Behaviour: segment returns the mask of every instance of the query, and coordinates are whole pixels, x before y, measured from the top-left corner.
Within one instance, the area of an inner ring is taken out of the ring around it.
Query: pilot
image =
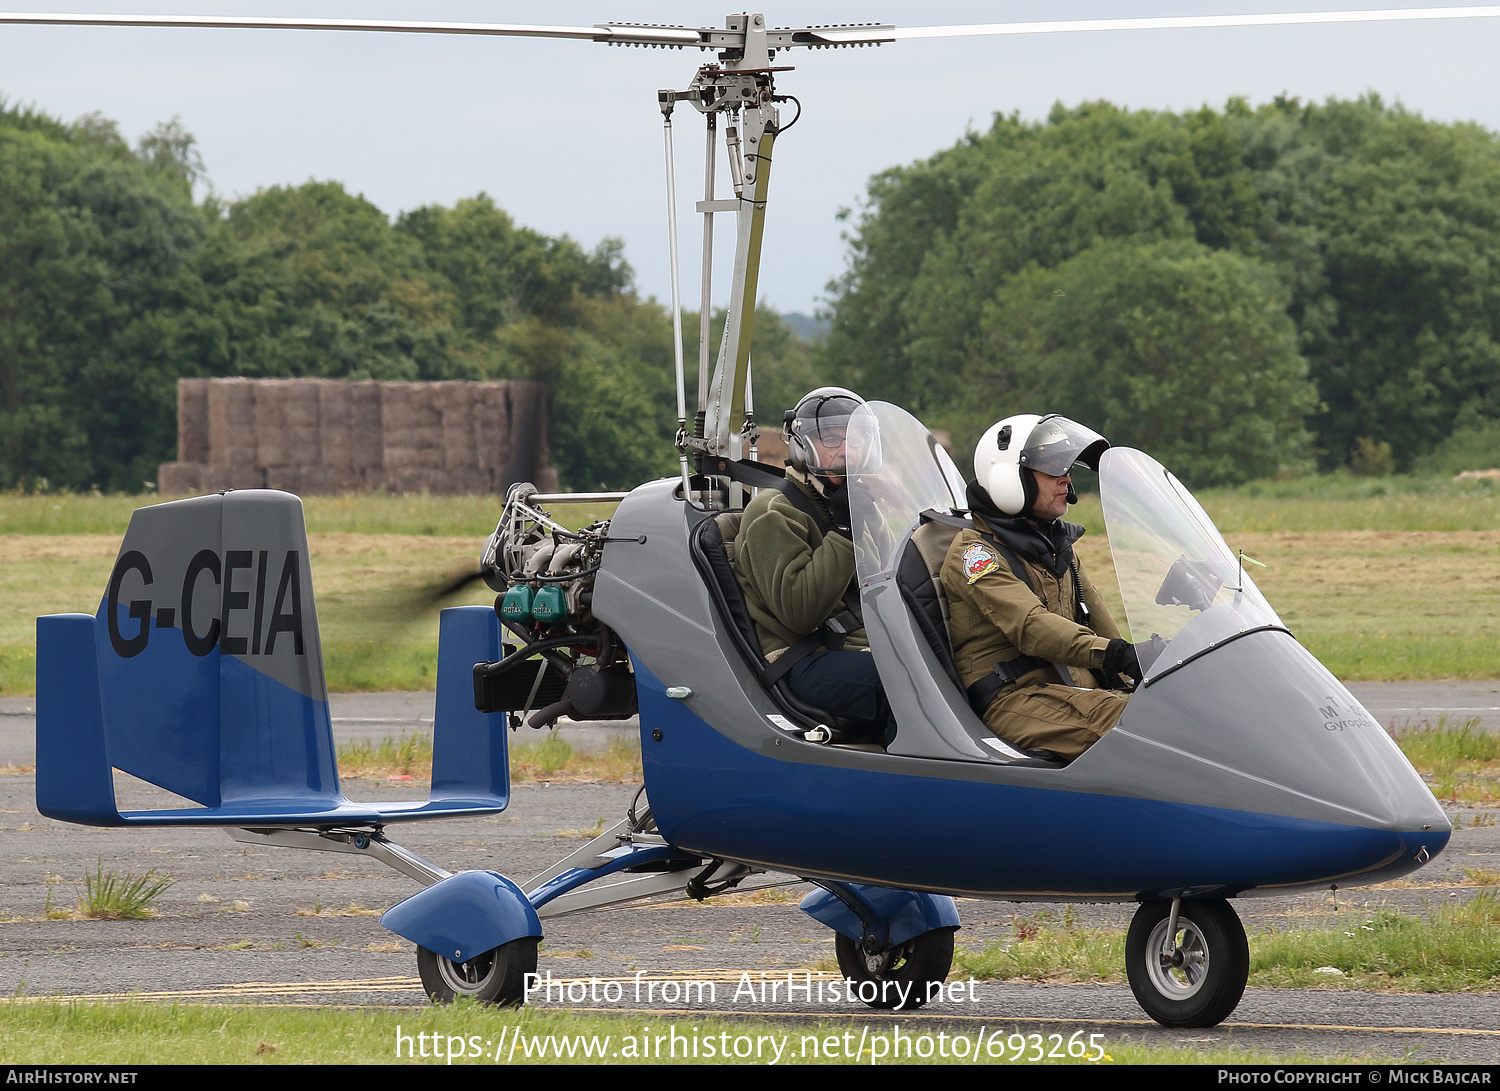
[[[763,488],[746,508],[736,542],[735,570],[770,669],[763,680],[769,683],[784,677],[792,693],[803,701],[850,721],[855,731],[871,741],[884,744],[894,737],[895,727],[860,617],[848,498],[845,486],[847,429],[850,416],[864,402],[857,394],[839,387],[823,387],[809,392],[785,415],[783,429],[789,452],[786,479],[779,488]]]
[[[945,559],[940,578],[951,609],[950,629],[956,665],[973,707],[993,732],[1014,746],[1051,751],[1067,761],[1077,757],[1117,723],[1128,701],[1127,681],[1140,678],[1136,648],[1125,641],[1072,549],[1085,529],[1060,518],[1077,498],[1070,475],[1076,461],[1095,469],[1109,442],[1095,432],[1061,416],[1025,414],[1005,418],[987,430],[975,448],[975,480],[966,491],[975,529],[959,531]]]

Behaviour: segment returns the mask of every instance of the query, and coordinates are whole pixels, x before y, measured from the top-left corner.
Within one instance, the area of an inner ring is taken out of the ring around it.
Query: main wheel
[[[1176,936],[1168,936],[1171,902],[1154,900],[1141,905],[1129,928],[1126,946],[1127,974],[1133,993],[1146,1013],[1161,1025],[1171,1027],[1210,1027],[1226,1019],[1239,1003],[1248,977],[1249,961],[1246,933],[1235,911],[1227,900],[1184,901],[1180,905]]]
[[[423,947],[417,947],[418,970],[425,990],[435,1003],[448,1003],[463,996],[484,1003],[508,1006],[523,1003],[526,975],[536,971],[539,937],[524,937],[478,955],[466,962],[455,962]]]
[[[838,964],[846,979],[857,983],[862,1001],[874,1008],[911,1010],[922,1006],[929,998],[929,983],[944,983],[951,967],[954,950],[954,928],[942,928],[926,932],[899,946],[876,954],[866,953],[858,942],[836,932],[835,945]],[[879,989],[859,988],[865,982],[875,982]]]

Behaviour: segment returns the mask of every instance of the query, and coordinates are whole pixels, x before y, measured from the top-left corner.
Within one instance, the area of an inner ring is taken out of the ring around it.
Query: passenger
[[[1140,678],[1136,647],[1125,640],[1072,550],[1085,529],[1060,518],[1077,498],[1070,475],[1076,461],[1095,469],[1108,442],[1095,432],[1063,417],[1027,414],[1004,419],[987,430],[975,448],[975,479],[967,493],[975,529],[960,531],[950,547],[940,576],[951,610],[951,634],[956,665],[974,709],[997,736],[1018,747],[1049,750],[1068,760],[1076,758],[1118,722],[1128,700],[1125,678]]]
[[[771,664],[766,683],[784,677],[791,693],[804,702],[850,721],[855,731],[867,740],[883,744],[894,738],[895,726],[868,643],[860,614],[847,492],[845,443],[849,418],[864,400],[844,388],[826,387],[809,392],[783,419],[789,453],[786,479],[780,488],[762,489],[746,508],[736,543],[735,569],[765,657]]]

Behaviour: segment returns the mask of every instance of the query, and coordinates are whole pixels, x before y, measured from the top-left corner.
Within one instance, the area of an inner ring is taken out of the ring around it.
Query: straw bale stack
[[[441,494],[501,493],[515,480],[531,480],[544,490],[557,489],[557,473],[548,465],[545,432],[546,394],[543,384],[517,381],[405,383],[322,379],[179,379],[179,460],[160,466],[159,487],[163,493],[211,492],[226,488],[277,488],[305,495],[379,490]]]

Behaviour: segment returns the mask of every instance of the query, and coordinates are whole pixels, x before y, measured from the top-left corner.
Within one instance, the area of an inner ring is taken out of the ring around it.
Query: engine
[[[520,643],[505,642],[502,659],[474,666],[475,706],[481,712],[507,711],[511,726],[547,727],[563,716],[581,720],[629,718],[637,709],[634,681],[626,653],[613,631],[594,618],[590,609],[594,584],[608,537],[609,520],[596,522],[578,531],[567,530],[533,499],[538,491],[530,482],[511,486],[499,522],[480,554],[480,571],[496,595],[495,608],[504,629]]]

